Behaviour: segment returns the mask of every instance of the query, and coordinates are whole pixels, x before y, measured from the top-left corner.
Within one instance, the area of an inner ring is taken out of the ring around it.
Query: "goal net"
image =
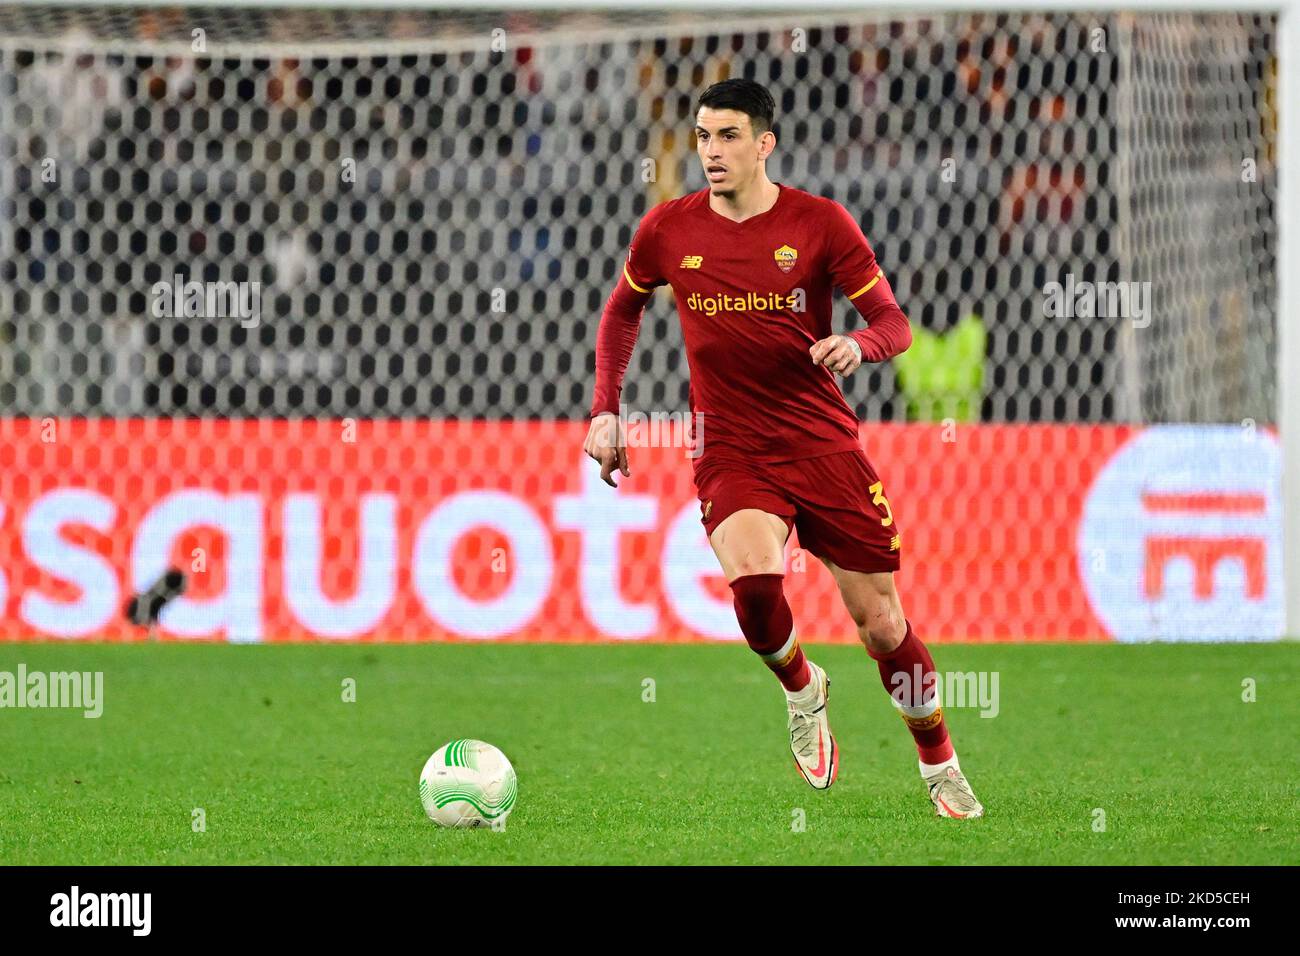
[[[194,587],[164,618],[163,635],[245,639],[499,637],[530,639],[735,636],[733,615],[710,567],[682,451],[649,441],[620,511],[594,489],[579,450],[591,393],[596,325],[639,218],[656,203],[702,187],[691,131],[695,99],[708,83],[739,74],[766,83],[778,104],[771,179],[839,200],[858,218],[916,331],[912,351],[843,382],[905,527],[905,601],[936,638],[1274,636],[1279,632],[1276,454],[1276,19],[1268,14],[552,13],[17,5],[0,5],[0,491],[6,628],[12,634],[131,636],[116,609],[171,564],[188,569]],[[670,417],[687,411],[688,373],[672,296],[664,290],[648,306],[623,397],[629,408]],[[1174,456],[1156,476],[1107,475],[1113,455],[1147,440],[1264,469],[1261,489],[1236,472],[1183,488]],[[1127,541],[1123,508],[1088,518],[1102,479],[1118,481],[1169,528]],[[845,640],[824,573],[811,561],[799,600],[811,634]],[[858,315],[839,297],[836,321],[855,325]],[[611,506],[605,526],[582,516]]]

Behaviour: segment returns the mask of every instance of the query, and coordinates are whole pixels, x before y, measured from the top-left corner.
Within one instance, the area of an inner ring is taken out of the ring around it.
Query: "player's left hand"
[[[815,343],[809,350],[814,364],[827,366],[832,372],[845,376],[849,375],[862,364],[860,349],[854,341],[847,336],[839,335],[832,335]]]

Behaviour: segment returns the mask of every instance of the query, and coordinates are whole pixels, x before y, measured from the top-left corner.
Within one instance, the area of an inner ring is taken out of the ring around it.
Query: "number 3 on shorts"
[[[882,519],[882,527],[889,527],[893,523],[892,510],[887,499],[883,493],[883,481],[878,481],[868,487],[869,492],[873,494],[872,503],[877,506],[883,505],[887,516]]]

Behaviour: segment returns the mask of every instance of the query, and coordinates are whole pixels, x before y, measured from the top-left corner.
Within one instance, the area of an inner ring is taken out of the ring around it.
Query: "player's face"
[[[743,188],[753,181],[763,160],[771,153],[776,137],[769,131],[755,138],[749,115],[736,110],[703,107],[698,111],[696,127],[697,152],[713,195],[734,193],[738,188]]]

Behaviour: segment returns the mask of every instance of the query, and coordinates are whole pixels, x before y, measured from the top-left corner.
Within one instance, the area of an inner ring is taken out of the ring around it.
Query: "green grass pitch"
[[[105,708],[99,720],[69,710],[0,709],[0,864],[462,863],[861,864],[1284,864],[1297,862],[1296,726],[1300,723],[1300,648],[1295,645],[933,645],[939,671],[998,671],[1001,713],[990,720],[973,709],[948,709],[948,720],[965,771],[988,810],[984,820],[936,819],[919,778],[914,747],[860,647],[807,645],[832,678],[831,718],[843,756],[838,781],[829,792],[814,792],[796,773],[789,751],[779,685],[744,646],[382,645],[375,646],[69,645],[0,643],[0,671],[103,671]],[[505,832],[439,830],[425,818],[416,791],[420,767],[438,745],[458,737],[479,737],[502,747],[518,769],[520,796]],[[356,702],[342,701],[344,679],[356,679]],[[1257,701],[1242,702],[1246,678],[1255,681]],[[195,808],[206,814],[206,831],[192,829]],[[654,702],[643,701],[646,678],[654,680]]]

